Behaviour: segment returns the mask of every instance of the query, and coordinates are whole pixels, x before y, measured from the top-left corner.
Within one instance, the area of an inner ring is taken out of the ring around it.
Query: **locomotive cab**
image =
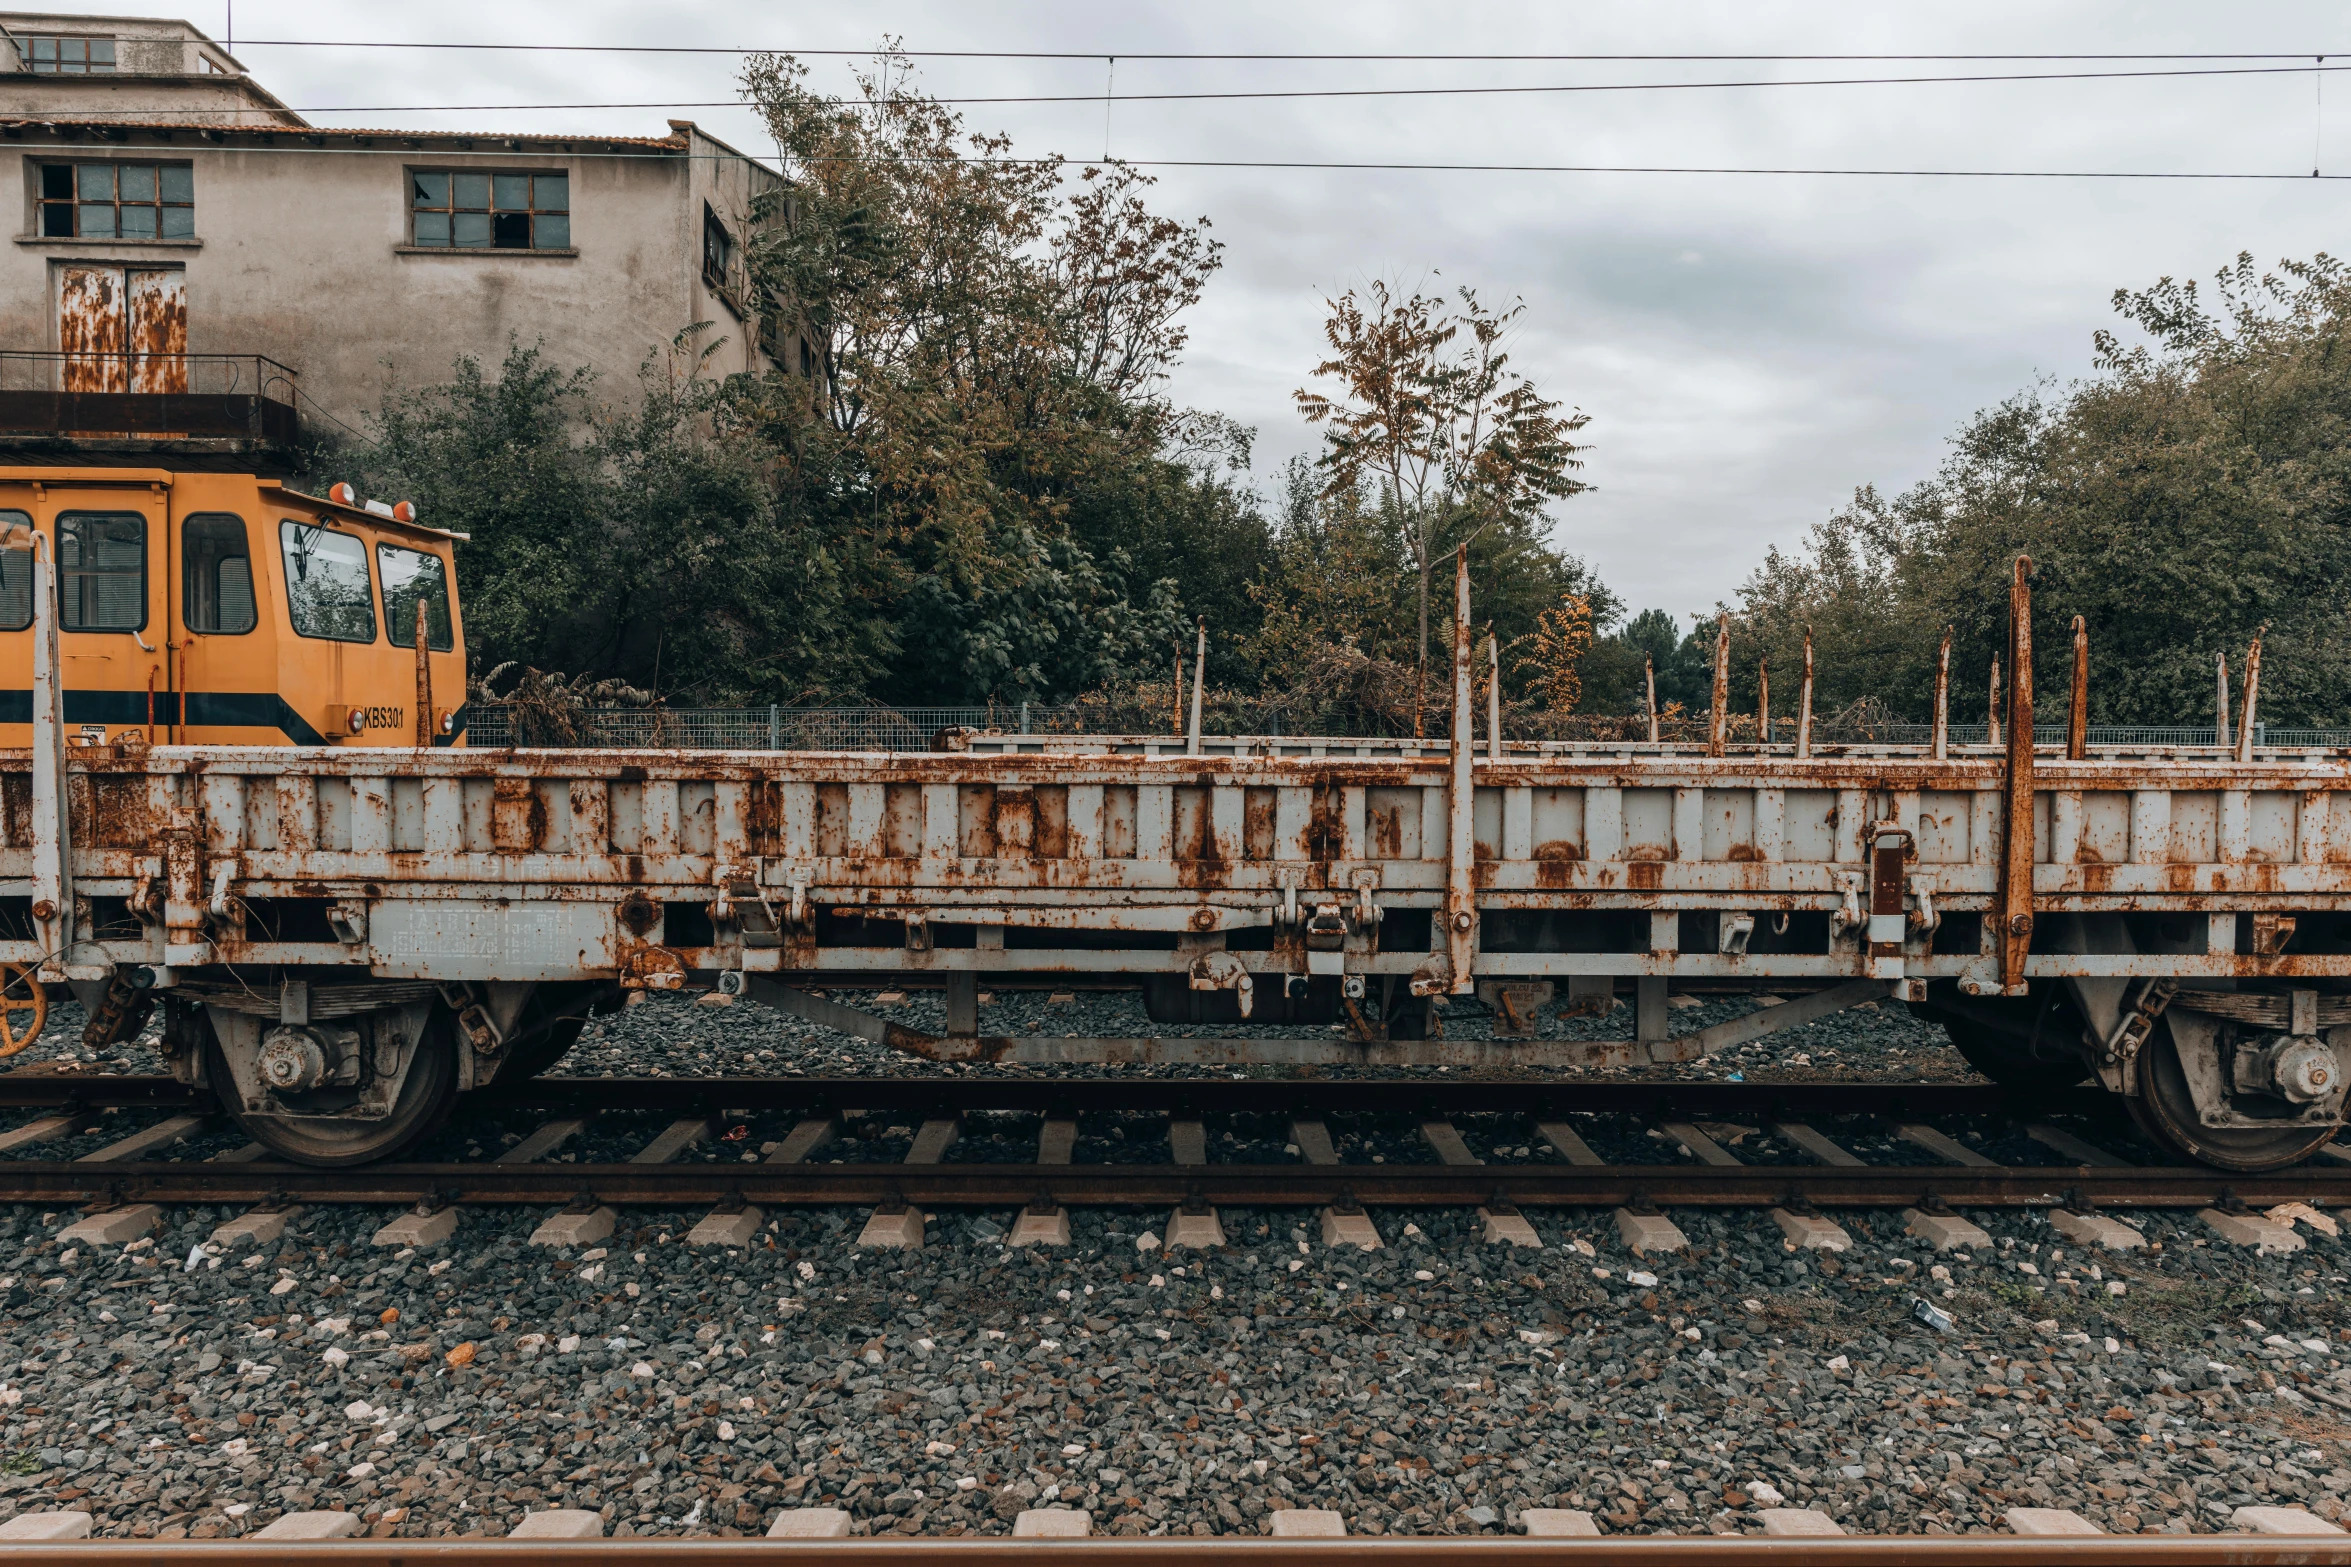
[[[337,485],[329,497],[307,495],[255,475],[137,469],[0,467],[0,534],[27,528],[46,537],[55,564],[65,727],[76,743],[398,746],[463,743],[465,662],[450,534]],[[30,745],[33,668],[32,550],[0,549],[0,747]],[[428,682],[420,682],[415,643],[419,602],[425,611]],[[419,726],[419,690],[427,683],[431,696]]]

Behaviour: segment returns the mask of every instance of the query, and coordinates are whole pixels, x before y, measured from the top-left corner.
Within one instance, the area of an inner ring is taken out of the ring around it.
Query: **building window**
[[[409,173],[413,243],[417,247],[528,250],[563,250],[571,248],[567,174],[415,170]]]
[[[145,518],[139,513],[63,513],[56,522],[61,627],[68,631],[136,631],[147,623]]]
[[[183,524],[183,621],[189,631],[200,634],[241,635],[255,630],[257,612],[245,523],[237,515],[208,513],[190,516]]]
[[[387,638],[395,646],[414,648],[417,607],[420,597],[426,605],[428,644],[432,651],[448,652],[454,648],[445,563],[436,555],[378,543],[377,552]]]
[[[193,238],[192,165],[183,164],[131,163],[42,164],[40,168],[40,236],[53,238],[178,239]]]
[[[715,289],[723,290],[729,287],[733,242],[725,226],[714,211],[706,205],[703,241],[703,276],[705,283]]]
[[[356,537],[287,518],[280,526],[291,620],[294,630],[301,636],[371,644],[376,638],[374,607],[364,544]]]
[[[38,74],[113,74],[116,69],[116,46],[113,37],[65,36],[29,36],[19,40],[20,54],[28,71]]]

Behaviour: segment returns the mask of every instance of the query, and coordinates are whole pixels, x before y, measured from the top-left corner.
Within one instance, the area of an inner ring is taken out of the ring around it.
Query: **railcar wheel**
[[[2230,1171],[2254,1173],[2276,1170],[2304,1162],[2335,1136],[2336,1127],[2282,1126],[2277,1128],[2209,1127],[2202,1125],[2169,1026],[2160,1022],[2136,1057],[2139,1093],[2126,1101],[2141,1130],[2158,1145],[2189,1159]]]
[[[577,1041],[590,1017],[606,1013],[618,1007],[618,991],[608,984],[569,984],[543,983],[536,988],[506,1048],[506,1059],[495,1075],[499,1083],[523,1081],[543,1073],[559,1061]]]
[[[207,1071],[224,1108],[263,1147],[294,1162],[318,1167],[346,1167],[392,1158],[428,1134],[446,1119],[455,1101],[455,1050],[458,1046],[449,1016],[437,1006],[425,1029],[389,1114],[377,1119],[342,1122],[319,1116],[296,1119],[244,1113],[233,1086],[234,1080],[220,1046],[207,1029]]]
[[[2027,1040],[1966,1018],[1946,1014],[1940,1019],[1955,1049],[1976,1070],[2001,1086],[2022,1091],[2056,1090],[2074,1086],[2084,1079],[2088,1070],[2076,1054],[2035,1055]]]
[[[29,1046],[41,1033],[47,1020],[49,1001],[47,987],[37,978],[34,966],[27,964],[0,965],[0,1058],[12,1056]]]

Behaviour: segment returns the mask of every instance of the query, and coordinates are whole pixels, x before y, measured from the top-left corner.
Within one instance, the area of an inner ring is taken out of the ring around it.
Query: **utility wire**
[[[933,103],[949,107],[1103,103],[1112,103],[1574,94],[1847,86],[2026,83],[2283,75],[2319,75],[2351,71],[2351,65],[2318,65],[2130,71],[1732,80],[1681,82],[1376,88],[1286,89],[1180,92],[1024,95],[961,97],[881,98],[875,104]],[[530,111],[756,107],[739,97],[725,100],[696,100],[506,104],[338,105],[297,108],[298,113],[524,112]],[[217,109],[190,109],[188,114],[214,114]]]
[[[2068,170],[1798,166],[1590,164],[1278,159],[1176,159],[1120,158],[1118,166],[1148,169],[1230,169],[1280,171],[1703,175],[1777,177],[1919,178],[1976,180],[2277,182],[2348,181],[2351,176],[2248,171]],[[568,150],[559,155],[574,159],[743,162],[743,154],[687,154],[648,144],[631,150]],[[1051,156],[871,160],[909,166],[1084,167],[1087,161]],[[383,157],[384,147],[306,145],[237,145],[239,156],[280,154],[313,157],[328,155]],[[584,133],[493,131],[479,133],[478,139],[492,143],[509,136],[538,142],[627,140]],[[37,153],[68,152],[122,154],[124,142],[111,137],[87,144],[62,141],[30,148]],[[506,149],[451,147],[443,138],[451,133],[414,133],[437,138],[419,147],[451,157],[510,157]],[[270,126],[204,127],[229,133],[260,132],[299,140],[307,133],[300,127]],[[336,132],[399,141],[405,133],[396,130]],[[53,123],[85,130],[114,122],[13,122],[20,124]]]
[[[871,57],[883,54],[913,58],[1098,61],[1114,55],[1131,60],[1221,62],[1490,62],[1610,63],[1667,62],[2048,62],[2087,61],[2294,60],[2309,58],[2315,50],[2279,51],[2004,53],[1629,53],[1244,52],[1140,52],[1128,50],[1061,51],[839,48],[778,48],[770,46],[726,46],[293,39],[246,40],[245,47],[460,50],[465,51],[701,54],[720,55],[770,54],[820,57]]]

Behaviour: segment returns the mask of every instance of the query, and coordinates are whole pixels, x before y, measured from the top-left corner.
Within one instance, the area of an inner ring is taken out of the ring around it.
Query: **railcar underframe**
[[[2164,752],[2035,755],[2025,683],[2007,749],[1508,747],[1470,741],[1465,589],[1457,645],[1456,735],[1444,751],[1305,739],[1228,742],[1228,755],[1135,756],[1106,743],[1032,755],[73,747],[40,699],[31,752],[0,753],[0,959],[79,986],[113,1028],[162,1004],[170,1061],[276,1149],[322,1163],[382,1156],[430,1128],[461,1092],[552,1064],[590,1010],[628,991],[713,983],[946,1060],[1672,1060],[1890,994],[1943,1020],[1972,1060],[2007,1081],[2102,1082],[2159,1138],[2193,1157],[2248,1170],[2305,1158],[2341,1125],[2351,1029],[2351,759],[2337,753]],[[995,1039],[977,1033],[976,989],[1046,979],[1145,985],[1156,1013],[1212,1022],[1341,1020],[1319,1038]],[[1555,991],[1594,1001],[1621,986],[1635,997],[1636,1038],[1611,1045],[1510,1038]],[[945,989],[947,1029],[922,1035],[840,1007],[822,988],[910,983]],[[1664,998],[1674,984],[1791,998],[1726,1028],[1667,1038]],[[1499,1009],[1493,1042],[1431,1039],[1427,1003],[1476,992]]]

